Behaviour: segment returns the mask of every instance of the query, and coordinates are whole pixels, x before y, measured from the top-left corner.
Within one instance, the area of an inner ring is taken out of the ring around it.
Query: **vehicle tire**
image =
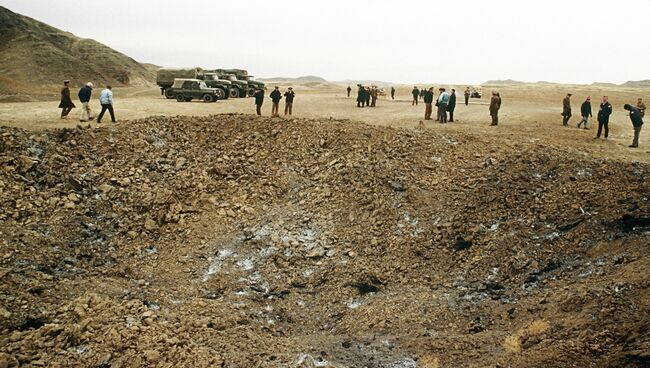
[[[164,94],[167,99],[173,99],[174,97],[173,91],[172,90],[168,88],[169,89],[165,89]]]
[[[186,100],[184,96],[182,94],[178,94],[177,96],[176,94],[176,100],[179,102],[184,102]]]
[[[216,91],[217,95],[217,99],[225,99],[226,97],[226,92],[221,88],[217,88]]]
[[[239,89],[235,88],[232,88],[230,91],[230,98],[238,98],[240,95]]]
[[[248,97],[252,97],[255,93],[255,89],[253,88],[249,88],[247,91],[247,95]]]
[[[203,94],[202,100],[206,103],[210,103],[215,101],[215,97],[214,96],[209,94],[205,94],[204,96]]]

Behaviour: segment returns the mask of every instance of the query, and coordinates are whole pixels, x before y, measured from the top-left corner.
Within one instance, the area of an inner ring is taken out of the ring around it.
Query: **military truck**
[[[217,101],[219,98],[218,96],[223,92],[218,88],[211,88],[206,85],[205,81],[198,79],[176,78],[172,86],[166,89],[178,102],[189,102],[196,98],[208,103]]]
[[[208,73],[201,68],[197,67],[196,68],[182,69],[162,68],[157,71],[156,83],[161,88],[161,94],[170,99],[175,98],[174,93],[170,90],[176,78],[187,79],[210,80],[205,84],[209,87],[218,89],[217,93],[219,99],[225,99],[229,96],[232,83],[227,80],[223,80],[216,78],[211,78],[212,74]]]
[[[236,75],[227,73],[225,73],[220,69],[215,70],[206,70],[205,73],[212,75],[216,75],[219,80],[225,80],[231,82],[231,87],[229,93],[229,97],[232,98],[244,97],[248,96],[248,91],[249,87],[247,81],[237,79]]]
[[[248,85],[247,95],[251,96],[258,90],[264,90],[266,85],[262,82],[254,80],[254,76],[248,74],[248,71],[243,69],[218,69],[219,72],[226,74],[232,74],[236,76],[238,80],[247,81]]]

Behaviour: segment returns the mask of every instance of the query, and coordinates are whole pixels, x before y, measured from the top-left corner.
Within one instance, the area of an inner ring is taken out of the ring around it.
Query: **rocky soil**
[[[204,117],[154,117],[100,129],[77,128],[34,132],[0,127],[0,367],[370,367],[374,368],[453,367],[644,367],[650,366],[650,247],[650,165],[596,158],[549,143],[498,143],[483,135],[443,134],[424,128],[396,129],[335,120],[291,120],[230,114]]]

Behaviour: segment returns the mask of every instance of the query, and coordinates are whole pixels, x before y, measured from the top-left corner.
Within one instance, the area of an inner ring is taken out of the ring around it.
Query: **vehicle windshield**
[[[203,81],[201,81],[199,85],[199,86],[201,89],[205,89],[208,88],[205,82]]]
[[[227,76],[227,79],[231,81],[235,81],[237,80],[236,76],[232,75],[228,75],[230,76]]]

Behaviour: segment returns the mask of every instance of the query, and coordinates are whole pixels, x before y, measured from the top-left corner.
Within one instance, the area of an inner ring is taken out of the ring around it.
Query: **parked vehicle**
[[[232,98],[246,97],[248,94],[248,82],[246,81],[237,79],[236,75],[227,73],[224,73],[222,69],[215,70],[205,71],[212,75],[216,75],[219,80],[224,80],[228,81],[232,83],[229,92],[229,97]]]
[[[156,82],[161,90],[161,94],[170,99],[175,97],[167,90],[173,85],[176,78],[197,79],[203,79],[203,70],[197,66],[196,68],[182,69],[162,68],[157,71],[157,75]]]
[[[235,75],[238,80],[245,81],[248,83],[248,87],[247,94],[250,98],[257,90],[264,90],[266,85],[262,82],[254,80],[254,76],[248,74],[248,71],[243,69],[216,69],[225,74],[231,74]]]
[[[188,102],[194,99],[200,99],[208,103],[217,101],[221,93],[221,89],[208,87],[205,82],[205,81],[197,79],[192,79],[176,78],[172,86],[166,90],[179,102]]]

